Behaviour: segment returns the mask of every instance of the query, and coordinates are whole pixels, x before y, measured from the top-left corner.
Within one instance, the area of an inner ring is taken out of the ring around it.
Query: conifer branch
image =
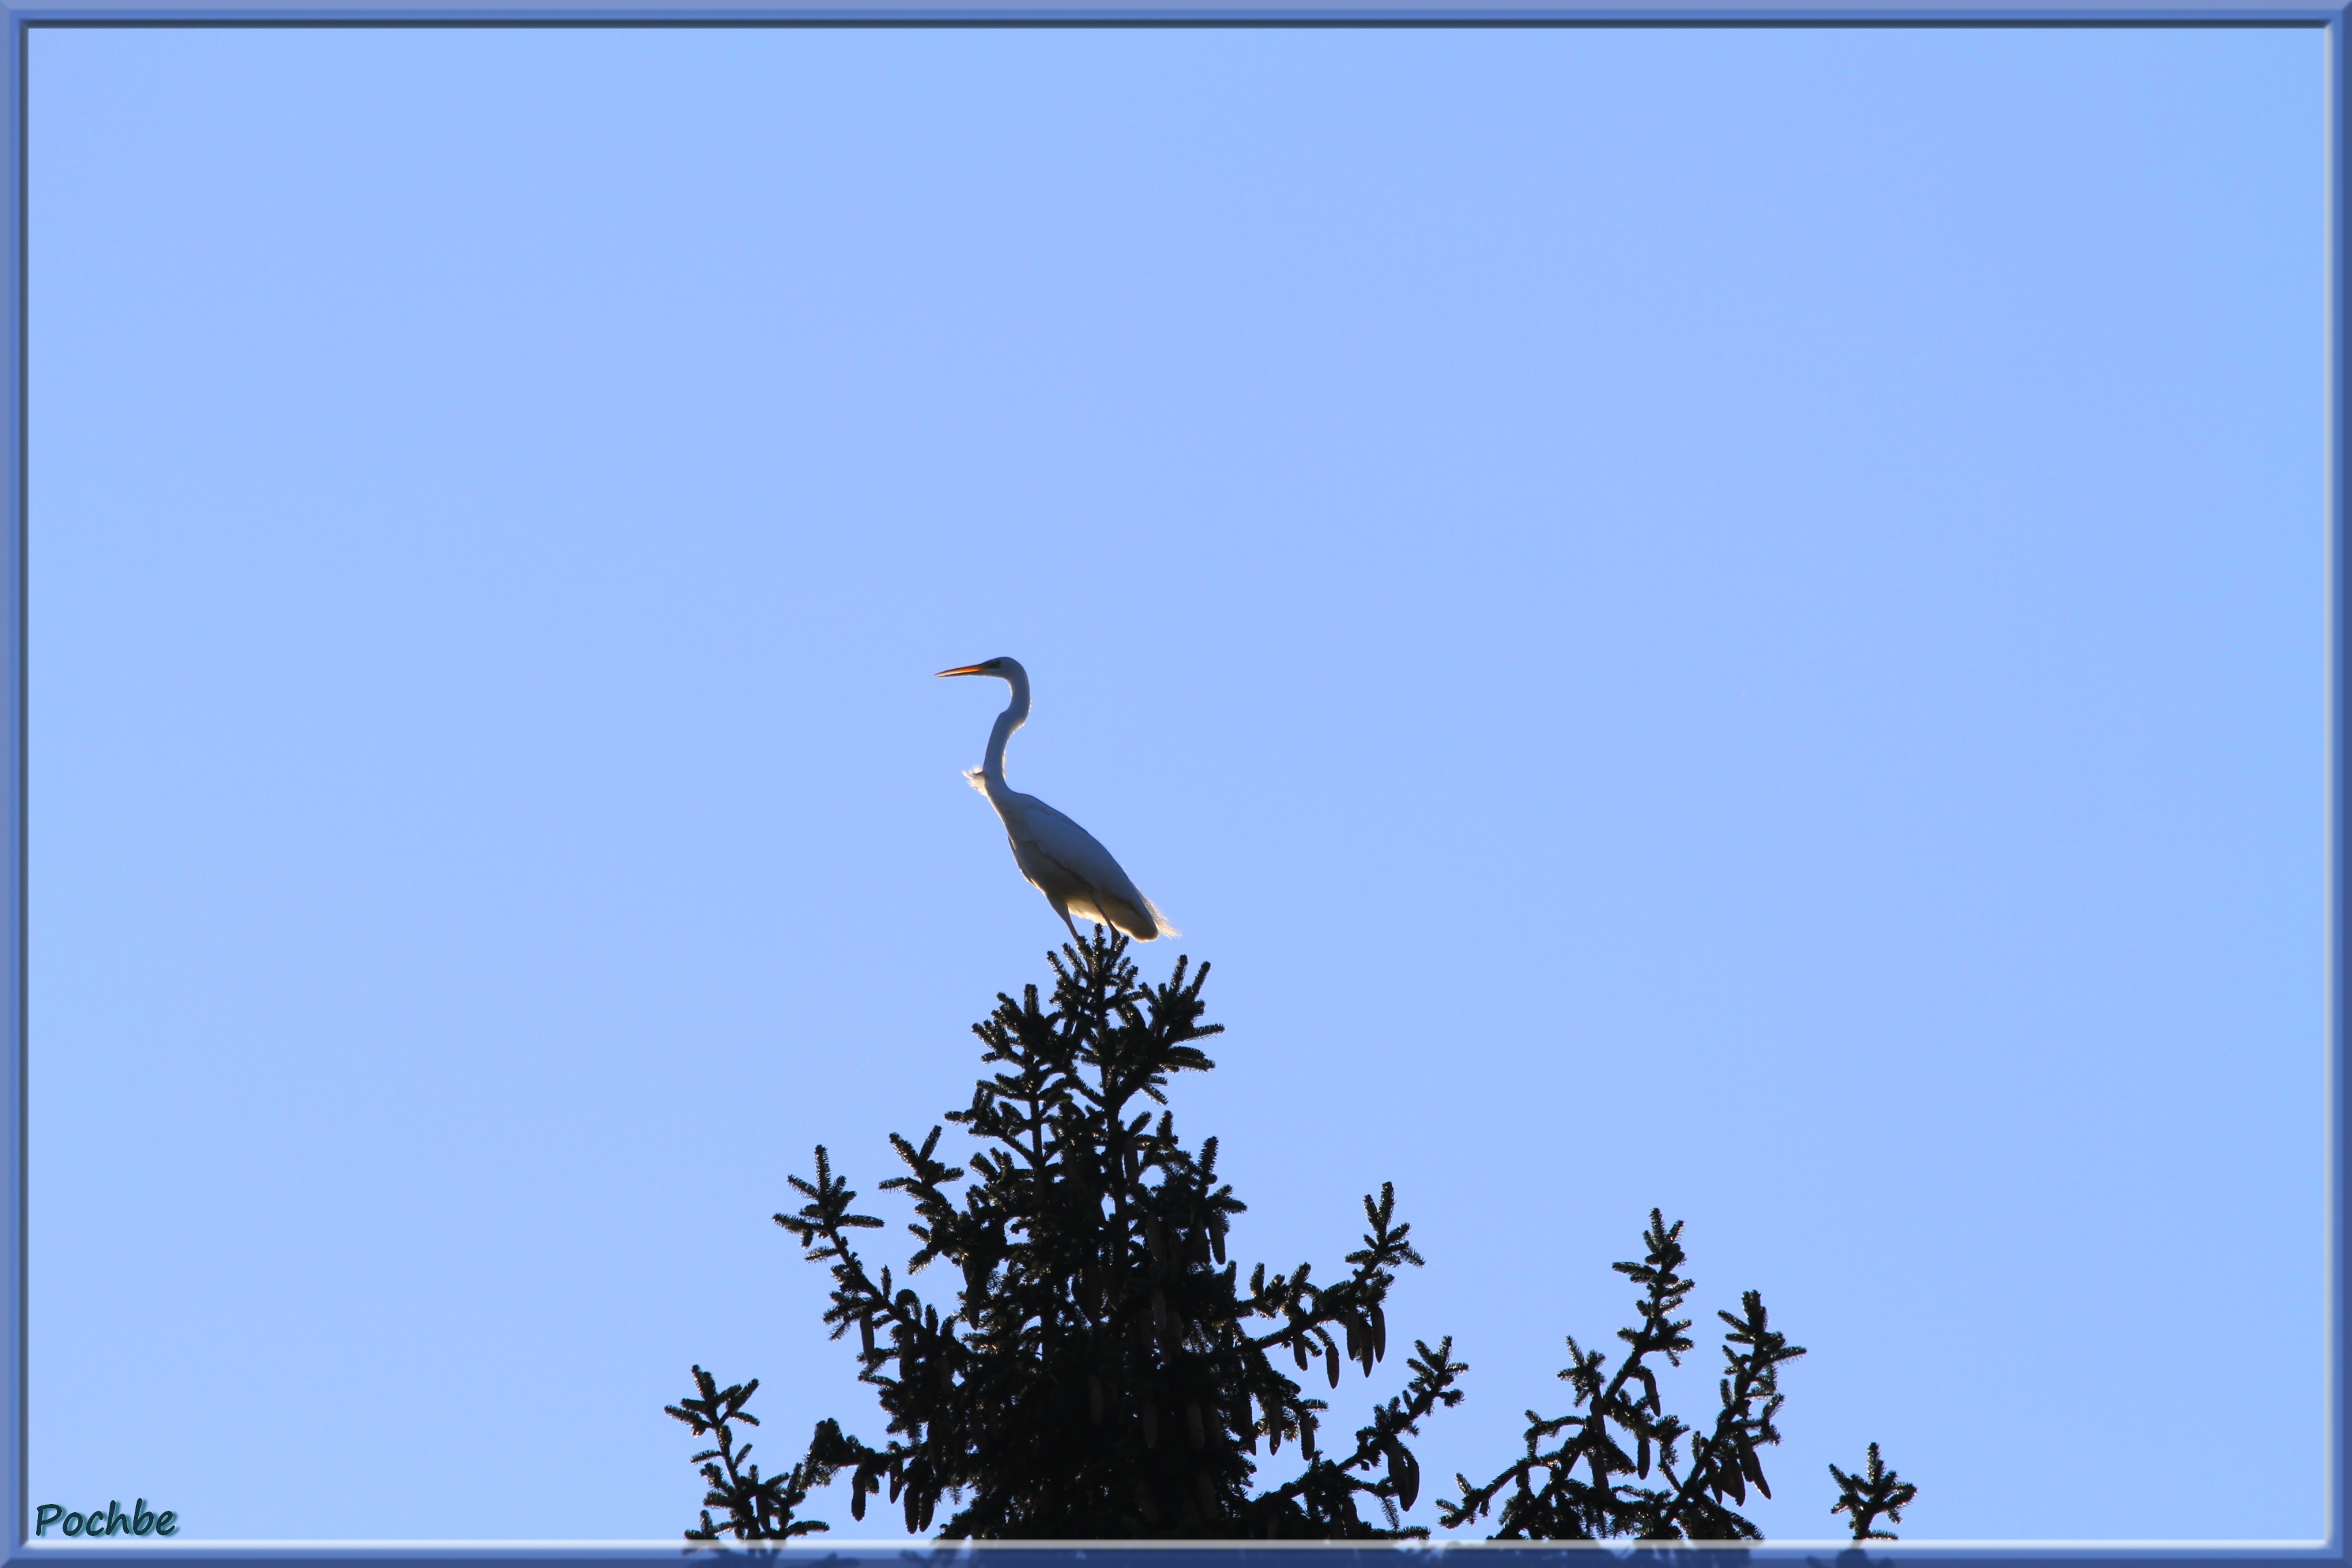
[[[719,1389],[712,1375],[698,1365],[693,1370],[698,1394],[665,1408],[667,1414],[689,1426],[696,1436],[715,1433],[717,1445],[692,1457],[709,1486],[698,1528],[685,1531],[686,1540],[713,1542],[728,1532],[739,1541],[785,1540],[828,1530],[825,1522],[793,1517],[812,1489],[829,1484],[840,1466],[856,1458],[857,1446],[844,1439],[835,1422],[819,1422],[804,1457],[785,1474],[762,1478],[756,1464],[746,1464],[752,1444],[735,1445],[732,1425],[758,1426],[759,1422],[744,1408],[759,1380]],[[723,1519],[714,1521],[711,1508],[723,1510]]]
[[[1460,1497],[1440,1503],[1440,1522],[1452,1530],[1486,1516],[1501,1498],[1498,1539],[1761,1539],[1761,1531],[1722,1500],[1744,1503],[1748,1484],[1770,1496],[1756,1450],[1780,1440],[1771,1419],[1780,1406],[1777,1367],[1805,1353],[1771,1330],[1759,1292],[1745,1293],[1742,1316],[1718,1312],[1727,1328],[1720,1411],[1710,1433],[1693,1438],[1689,1471],[1678,1476],[1678,1449],[1691,1430],[1664,1409],[1650,1356],[1664,1355],[1672,1365],[1691,1347],[1689,1318],[1676,1316],[1695,1283],[1682,1275],[1681,1221],[1669,1226],[1654,1208],[1644,1237],[1644,1260],[1612,1266],[1644,1289],[1636,1302],[1637,1324],[1617,1331],[1628,1349],[1612,1374],[1603,1375],[1607,1357],[1568,1340],[1571,1364],[1560,1373],[1584,1413],[1547,1419],[1529,1410],[1526,1454],[1489,1483],[1477,1487],[1457,1475]],[[1654,1468],[1666,1485],[1645,1485]]]
[[[1853,1537],[1857,1542],[1872,1539],[1895,1540],[1894,1532],[1874,1528],[1881,1515],[1893,1522],[1901,1522],[1901,1510],[1916,1498],[1917,1487],[1901,1481],[1895,1471],[1883,1465],[1878,1443],[1869,1444],[1866,1467],[1860,1474],[1849,1475],[1832,1463],[1828,1468],[1840,1488],[1840,1500],[1832,1506],[1832,1513],[1849,1513]]]

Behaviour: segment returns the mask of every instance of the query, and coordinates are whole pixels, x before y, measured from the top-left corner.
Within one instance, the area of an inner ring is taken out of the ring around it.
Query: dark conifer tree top
[[[1187,1536],[1352,1538],[1391,1534],[1419,1489],[1419,1470],[1403,1440],[1433,1408],[1458,1401],[1449,1342],[1417,1346],[1407,1387],[1371,1414],[1346,1448],[1327,1452],[1318,1430],[1326,1407],[1288,1373],[1317,1370],[1336,1388],[1343,1360],[1370,1373],[1388,1348],[1384,1303],[1400,1267],[1421,1265],[1388,1188],[1364,1203],[1368,1231],[1332,1284],[1317,1284],[1309,1266],[1242,1279],[1226,1255],[1229,1223],[1245,1206],[1218,1177],[1215,1139],[1191,1150],[1180,1140],[1163,1092],[1172,1074],[1213,1068],[1197,1044],[1222,1029],[1202,1020],[1206,971],[1180,959],[1167,983],[1140,984],[1124,937],[1101,932],[1051,957],[1056,981],[1049,1000],[1032,985],[976,1026],[987,1068],[966,1108],[946,1113],[980,1145],[960,1167],[940,1158],[940,1127],[918,1144],[893,1135],[905,1173],[881,1184],[911,1198],[916,1213],[908,1276],[944,1264],[953,1296],[928,1302],[887,1268],[871,1274],[852,1237],[882,1222],[853,1211],[856,1195],[819,1148],[814,1179],[792,1182],[806,1203],[777,1219],[835,1276],[827,1322],[856,1337],[858,1361],[888,1417],[889,1442],[879,1449],[846,1440],[834,1461],[852,1470],[854,1513],[886,1485],[912,1531],[929,1530],[945,1500],[944,1536],[1089,1539]],[[1261,1491],[1257,1471],[1290,1445],[1297,1473]]]
[[[803,1458],[764,1479],[732,1433],[757,1383],[722,1388],[698,1366],[698,1393],[669,1412],[717,1443],[695,1457],[710,1488],[696,1540],[791,1538],[826,1527],[794,1516],[809,1492],[847,1471],[854,1518],[886,1489],[911,1531],[1002,1539],[1363,1539],[1428,1533],[1400,1520],[1421,1493],[1421,1468],[1406,1441],[1432,1412],[1462,1399],[1451,1340],[1414,1344],[1406,1384],[1339,1445],[1325,1446],[1327,1406],[1291,1376],[1317,1372],[1336,1390],[1346,1361],[1369,1377],[1387,1352],[1386,1300],[1402,1268],[1421,1265],[1388,1185],[1362,1201],[1367,1229],[1331,1284],[1318,1284],[1308,1265],[1242,1278],[1227,1253],[1229,1225],[1245,1206],[1217,1174],[1217,1140],[1185,1146],[1164,1095],[1173,1074],[1211,1069],[1201,992],[1209,969],[1180,957],[1165,984],[1140,983],[1123,936],[1101,931],[1049,956],[1055,978],[1049,999],[1032,984],[976,1026],[985,1068],[966,1108],[945,1113],[977,1145],[960,1166],[940,1158],[941,1125],[917,1143],[891,1136],[904,1172],[880,1184],[913,1204],[907,1279],[940,1264],[943,1291],[928,1300],[887,1266],[870,1272],[854,1233],[880,1227],[819,1145],[799,1210],[774,1217],[834,1279],[825,1321],[846,1337],[888,1421],[878,1448],[821,1421]],[[1646,1358],[1688,1351],[1678,1232],[1654,1211],[1645,1261],[1617,1265],[1645,1289],[1619,1368],[1570,1342],[1579,1415],[1530,1418],[1526,1458],[1440,1508],[1450,1529],[1498,1510],[1505,1537],[1756,1539],[1760,1532],[1730,1507],[1764,1480],[1757,1448],[1777,1442],[1778,1365],[1804,1352],[1769,1327],[1755,1292],[1727,1323],[1722,1414],[1699,1432],[1664,1413]],[[1874,1444],[1866,1478],[1834,1472],[1858,1539],[1909,1501],[1915,1489],[1881,1468]]]

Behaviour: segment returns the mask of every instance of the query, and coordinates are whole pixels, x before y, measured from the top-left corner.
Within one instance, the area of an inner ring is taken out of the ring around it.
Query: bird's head
[[[1025,679],[1025,671],[1017,660],[1008,657],[992,658],[977,664],[938,671],[939,677],[969,676],[992,676],[1018,685]]]

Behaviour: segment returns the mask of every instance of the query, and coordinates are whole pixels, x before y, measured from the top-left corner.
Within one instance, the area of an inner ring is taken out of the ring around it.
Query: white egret
[[[1004,779],[1004,752],[1011,734],[1026,723],[1031,705],[1029,681],[1023,665],[1009,657],[938,672],[940,677],[987,676],[1005,680],[1012,688],[1011,703],[995,720],[982,768],[967,771],[966,778],[987,797],[1003,823],[1019,870],[1041,892],[1078,941],[1073,915],[1111,926],[1141,942],[1179,933],[1146,896],[1142,895],[1108,851],[1082,826],[1039,799],[1010,789]]]

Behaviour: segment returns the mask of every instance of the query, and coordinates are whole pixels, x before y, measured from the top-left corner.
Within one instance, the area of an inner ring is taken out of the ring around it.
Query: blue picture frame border
[[[944,6],[664,4],[517,5],[447,0],[266,5],[182,2],[138,6],[56,1],[0,10],[7,58],[8,265],[6,471],[6,760],[7,997],[4,1125],[10,1146],[0,1207],[7,1226],[5,1355],[0,1358],[5,1456],[0,1466],[0,1561],[124,1560],[302,1564],[484,1564],[776,1560],[778,1565],[942,1564],[959,1557],[971,1568],[1072,1568],[1092,1558],[1118,1568],[1363,1568],[1465,1553],[1496,1568],[1559,1568],[1640,1560],[1664,1568],[1738,1568],[1748,1563],[1887,1568],[1916,1562],[1997,1562],[2016,1568],[2090,1563],[2273,1564],[2345,1562],[2344,1195],[2347,1085],[2341,996],[2346,957],[2344,806],[2347,380],[2348,309],[2343,226],[2352,150],[2343,102],[2351,5],[1971,5],[1945,0],[1859,5],[1201,5],[1089,4],[1064,8],[971,1]],[[2316,1543],[1871,1543],[1867,1550],[1796,1542],[1744,1545],[1446,1542],[1363,1544],[864,1542],[817,1536],[784,1545],[662,1546],[566,1542],[222,1543],[32,1541],[28,1469],[28,816],[29,195],[29,34],[37,27],[1488,27],[2320,28],[2327,33],[2327,372],[2329,920],[2327,1229],[2328,1500],[2325,1538]]]

